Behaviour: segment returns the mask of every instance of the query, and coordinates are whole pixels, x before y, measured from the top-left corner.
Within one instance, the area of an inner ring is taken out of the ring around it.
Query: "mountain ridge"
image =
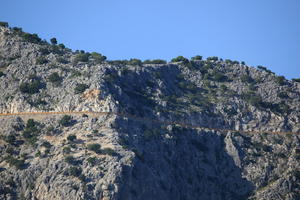
[[[235,61],[223,60],[213,56],[203,61],[200,55],[190,60],[179,56],[168,63],[161,60],[143,62],[137,59],[126,61],[107,61],[103,54],[80,51],[73,52],[55,41],[50,44],[42,40],[36,35],[23,32],[21,28],[11,28],[1,25],[0,33],[0,113],[13,113],[66,112],[65,115],[38,115],[0,116],[0,199],[89,199],[93,200],[142,199],[281,199],[299,199],[299,174],[300,90],[300,83],[295,79],[291,81],[276,75],[261,65],[256,69]],[[93,115],[98,112],[107,113],[125,113],[129,116],[115,115]],[[271,132],[293,132],[296,134],[271,134]],[[179,123],[161,125],[162,121]],[[192,129],[193,126],[209,128]],[[250,135],[245,131],[258,132]],[[186,123],[192,126],[179,126]],[[222,129],[229,130],[224,133]],[[71,112],[81,113],[76,115]]]

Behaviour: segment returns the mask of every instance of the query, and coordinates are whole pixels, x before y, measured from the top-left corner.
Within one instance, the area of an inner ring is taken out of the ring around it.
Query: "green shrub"
[[[94,144],[88,144],[87,147],[88,150],[93,151],[97,153],[100,153],[101,145],[96,143],[92,143]]]
[[[262,98],[259,96],[250,96],[250,98],[248,100],[249,103],[254,106],[257,107],[261,106],[262,102]]]
[[[279,92],[278,95],[279,98],[285,99],[289,97],[287,93],[285,92]]]
[[[260,65],[256,67],[261,71],[265,71],[265,72],[274,74],[274,72],[273,72],[265,67],[264,67]]]
[[[142,61],[139,59],[132,58],[134,59],[130,59],[127,63],[127,64],[132,65],[142,65]]]
[[[7,147],[6,152],[7,153],[11,155],[14,154],[15,150],[14,152],[14,148],[10,147]]]
[[[281,114],[287,113],[291,113],[289,112],[291,111],[289,105],[285,104],[285,102],[283,101],[279,103],[278,103],[275,108],[274,111],[275,112],[277,112]]]
[[[242,60],[241,65],[245,65],[247,64],[243,61]]]
[[[285,84],[285,80],[286,80],[284,76],[277,76],[275,79],[276,83],[278,83],[280,85],[284,85]]]
[[[19,88],[22,93],[26,93],[31,94],[39,93],[39,90],[43,88],[44,88],[44,83],[43,83],[39,80],[33,80],[32,82],[28,82],[22,83],[20,84]]]
[[[62,49],[65,49],[65,45],[61,43],[62,44],[57,45]]]
[[[41,155],[42,155],[40,151],[39,150],[35,153],[35,157],[41,157]]]
[[[233,61],[229,59],[225,59],[225,63],[228,64],[232,64]]]
[[[51,148],[52,145],[47,141],[45,141],[40,145],[46,148]]]
[[[25,127],[24,132],[37,133],[38,131],[38,129],[39,123],[32,119],[28,119]]]
[[[223,93],[227,91],[228,89],[226,85],[222,84],[223,85],[220,85],[221,92],[223,92]]]
[[[87,160],[88,163],[92,165],[95,165],[97,161],[96,157],[89,157]]]
[[[68,170],[69,175],[76,177],[79,177],[82,173],[82,169],[79,167],[70,167]]]
[[[115,156],[116,154],[115,150],[114,150],[111,148],[103,148],[101,151],[102,154],[110,155],[111,156]]]
[[[15,166],[17,170],[18,169],[24,169],[25,165],[25,161],[24,160],[20,160],[15,158],[11,156],[8,156],[6,159],[6,160],[9,164],[11,166]]]
[[[60,63],[65,64],[69,63],[69,61],[62,57],[58,57],[57,56],[56,61]]]
[[[0,26],[4,27],[8,27],[10,25],[6,22],[4,22],[0,21]]]
[[[248,75],[242,75],[241,77],[241,81],[245,83],[250,83],[254,82],[254,78],[253,80],[252,77]]]
[[[40,48],[39,52],[43,55],[48,55],[50,52],[48,48],[46,47],[44,48]]]
[[[228,80],[227,76],[226,76],[222,73],[214,71],[212,74],[212,79],[215,81],[220,82],[224,82]]]
[[[67,164],[76,165],[78,162],[76,160],[73,156],[70,155],[65,157],[65,162],[69,163]]]
[[[55,38],[51,38],[50,41],[52,45],[56,45],[57,43],[57,39]]]
[[[18,34],[22,34],[23,33],[22,28],[17,27],[13,27],[12,29],[14,33]]]
[[[76,70],[72,70],[71,73],[70,78],[77,77],[81,76],[82,74],[81,75],[80,71]]]
[[[111,61],[109,61],[107,62],[113,65],[124,65],[128,64],[128,60],[115,60]]]
[[[5,75],[1,70],[0,73],[0,77],[5,76]]]
[[[147,60],[143,61],[143,64],[166,64],[167,62],[167,61],[159,59],[154,59],[156,60]]]
[[[73,121],[71,116],[67,115],[65,115],[59,120],[59,124],[65,127],[67,127],[73,125]]]
[[[210,57],[207,57],[207,61],[218,61],[220,59],[218,57],[214,56]]]
[[[64,52],[63,52],[61,47],[56,45],[52,45],[51,47],[50,45],[50,49],[52,53],[60,55],[63,55]]]
[[[300,78],[294,78],[296,79],[291,79],[293,80],[291,81],[298,82],[300,83]]]
[[[74,62],[75,64],[79,62],[88,62],[90,55],[89,53],[79,53],[81,54],[77,54],[75,57]]]
[[[226,108],[226,106],[223,110],[226,114],[230,116],[234,116],[235,115],[239,113],[233,108]]]
[[[195,56],[190,59],[193,61],[199,60],[202,60],[202,56],[198,55]]]
[[[59,85],[62,81],[62,76],[61,78],[57,72],[53,72],[55,73],[50,74],[48,78],[49,81],[55,85]]]
[[[40,97],[39,97],[35,100],[27,99],[27,102],[32,106],[36,107],[43,106],[47,105],[47,102]]]
[[[36,64],[40,65],[48,63],[48,60],[43,56],[39,57],[36,59]]]
[[[84,92],[88,87],[89,89],[89,86],[85,84],[77,84],[74,90],[75,92],[75,94],[80,94]]]
[[[254,93],[255,92],[249,92],[247,93],[242,93],[241,98],[242,96],[242,99],[246,101],[252,105],[256,107],[261,107],[261,106],[263,102],[262,103],[262,98]]]
[[[248,86],[248,89],[251,91],[255,91],[256,89],[256,87],[253,81],[252,84],[251,82]]]
[[[190,61],[188,59],[182,56],[178,56],[178,57],[172,59],[171,62],[180,62],[187,63]]]
[[[35,145],[36,141],[37,141],[37,137],[40,132],[39,126],[40,124],[32,119],[29,119],[26,124],[26,126],[23,132],[23,136],[27,142],[31,144],[31,145]]]
[[[76,135],[72,134],[70,135],[68,135],[67,140],[71,142],[77,141],[75,140],[77,139]]]
[[[67,146],[68,147],[64,147],[63,149],[63,153],[66,154],[70,154],[71,152],[71,148]]]
[[[25,41],[33,43],[37,43],[37,44],[41,42],[41,38],[39,38],[37,34],[33,34],[27,33],[22,32],[20,35]]]
[[[6,142],[12,145],[15,143],[16,139],[17,138],[13,135],[8,135],[5,140]]]
[[[92,59],[94,59],[96,63],[101,63],[105,61],[107,59],[106,56],[104,56],[101,54],[94,52],[92,52],[91,55]]]

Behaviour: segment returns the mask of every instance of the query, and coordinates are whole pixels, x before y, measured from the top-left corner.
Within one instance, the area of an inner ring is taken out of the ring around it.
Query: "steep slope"
[[[62,45],[49,44],[39,39],[36,35],[25,33],[17,28],[0,27],[0,109],[0,113],[10,113],[29,112],[20,116],[0,116],[0,148],[1,152],[0,167],[0,199],[181,199],[299,199],[299,166],[300,150],[299,146],[300,118],[300,83],[287,80],[262,67],[258,69],[228,60],[224,61],[215,57],[162,64],[143,64],[139,62],[105,61],[105,57],[98,53],[73,52]],[[66,116],[51,113],[56,111],[92,111],[86,114],[70,113]],[[33,114],[36,112],[51,112],[48,114]]]

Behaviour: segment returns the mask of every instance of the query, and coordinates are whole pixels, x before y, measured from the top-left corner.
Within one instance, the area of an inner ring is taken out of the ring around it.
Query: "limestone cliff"
[[[300,175],[299,168],[300,150],[299,146],[300,120],[300,83],[276,75],[264,67],[254,68],[238,62],[211,57],[206,60],[197,59],[158,64],[148,64],[136,61],[107,61],[101,54],[78,51],[74,52],[62,45],[50,44],[33,34],[24,33],[20,28],[0,27],[0,114],[0,174],[0,199],[32,199],[36,200],[57,199],[89,199],[93,200],[106,199],[116,200],[121,199],[135,200],[144,199],[206,200],[249,199],[300,199]],[[3,115],[6,113],[15,113],[15,115]]]

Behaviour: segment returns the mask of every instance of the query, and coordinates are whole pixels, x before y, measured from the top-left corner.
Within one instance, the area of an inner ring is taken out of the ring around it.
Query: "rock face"
[[[300,199],[299,145],[300,121],[300,83],[287,80],[262,67],[258,69],[227,60],[212,59],[162,64],[125,64],[119,61],[99,61],[99,55],[72,51],[60,45],[50,45],[31,34],[25,33],[20,30],[0,26],[0,114],[27,112],[27,115],[0,115],[0,199],[31,199],[35,200],[62,199],[121,200],[158,199],[186,200],[287,199]],[[73,112],[65,115],[50,112],[91,111],[90,113],[82,114]],[[48,112],[45,114],[33,114],[37,112]]]

